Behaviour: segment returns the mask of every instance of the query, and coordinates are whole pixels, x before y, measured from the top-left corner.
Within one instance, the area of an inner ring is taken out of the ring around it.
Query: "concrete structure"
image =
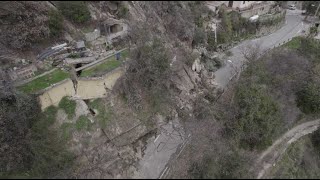
[[[217,13],[219,9],[221,6],[225,6],[227,11],[238,11],[243,17],[248,18],[254,15],[260,15],[268,13],[271,8],[274,4],[276,2],[272,1],[207,1],[206,3],[209,8],[216,13]]]
[[[33,73],[37,71],[37,67],[35,65],[31,64],[15,70],[15,69],[12,71],[10,71],[10,76],[11,80],[15,81],[16,80],[25,80],[30,78],[34,76],[35,74]]]
[[[88,78],[79,78],[76,85],[72,80],[68,78],[41,91],[37,93],[39,102],[42,110],[52,105],[57,106],[63,97],[67,96],[78,99],[92,99],[105,97],[112,89],[118,79],[123,75],[124,71],[122,67],[120,67],[100,77]]]
[[[124,72],[123,68],[121,67],[120,67],[106,74],[101,77],[81,78],[78,79],[76,96],[79,98],[84,99],[91,99],[105,97],[112,89],[119,77],[121,77]]]
[[[85,37],[86,41],[90,42],[96,40],[99,36],[100,38],[100,30],[96,29],[92,32],[88,33],[85,34]]]
[[[101,32],[101,34],[106,36],[107,38],[107,40],[110,44],[113,40],[114,42],[114,39],[121,38],[127,35],[128,25],[124,23],[124,22],[120,20],[112,19],[111,18],[103,22],[101,28],[100,26]]]
[[[76,43],[76,50],[77,50],[81,51],[86,49],[84,41],[79,41],[77,42]]]
[[[71,79],[66,79],[45,89],[38,93],[39,96],[38,97],[41,108],[43,110],[48,107],[52,105],[57,106],[62,98],[65,96],[74,96],[75,94],[74,84],[73,83]]]
[[[94,57],[85,57],[81,58],[74,58],[76,59],[70,58],[66,58],[64,61],[64,63],[68,64],[72,64],[85,63],[90,63],[95,61],[97,59]]]
[[[242,10],[240,7],[238,10],[242,17],[249,18],[255,15],[259,15],[260,16],[269,13],[274,5],[274,2],[272,1],[264,1],[266,2],[256,1],[261,3],[254,3],[250,4],[250,6],[243,7]]]

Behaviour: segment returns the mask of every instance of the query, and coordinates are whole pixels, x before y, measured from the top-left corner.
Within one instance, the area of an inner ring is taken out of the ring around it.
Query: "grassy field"
[[[108,122],[113,116],[113,115],[112,111],[110,107],[106,107],[103,102],[102,99],[97,99],[89,103],[89,105],[88,105],[90,108],[98,110],[98,113],[96,117],[95,118],[98,122],[100,127],[103,128],[105,128],[107,126]]]
[[[51,73],[44,76],[38,78],[34,80],[19,87],[17,88],[20,90],[26,93],[34,93],[42,89],[44,89],[52,85],[53,84],[68,78],[70,74],[61,70],[55,70],[55,71]]]
[[[101,64],[99,64],[93,67],[94,68],[87,69],[82,71],[81,76],[82,77],[88,77],[93,76],[97,74],[110,72],[111,71],[115,69],[121,65],[122,61],[124,61],[127,56],[128,58],[129,52],[128,50],[125,50],[121,52],[120,61],[118,61],[115,59],[115,55],[110,57],[106,59],[106,61]]]
[[[298,49],[300,47],[301,43],[301,41],[302,37],[294,37],[292,40],[283,45],[285,47],[292,49]]]

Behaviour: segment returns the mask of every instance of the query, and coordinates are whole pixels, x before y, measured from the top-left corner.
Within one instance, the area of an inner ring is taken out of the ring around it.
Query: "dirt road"
[[[300,138],[317,130],[320,125],[320,119],[308,122],[299,125],[293,128],[287,132],[281,137],[272,144],[274,145],[271,146],[261,154],[261,155],[257,160],[251,171],[257,173],[256,175],[257,179],[263,178],[267,174],[269,169],[273,166],[275,166],[278,161],[279,161],[289,145],[294,142],[298,140]]]

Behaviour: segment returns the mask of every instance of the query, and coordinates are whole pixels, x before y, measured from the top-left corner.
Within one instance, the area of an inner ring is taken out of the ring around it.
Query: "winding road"
[[[286,16],[286,20],[285,25],[275,32],[269,35],[254,39],[248,40],[243,41],[238,45],[230,49],[233,55],[227,59],[232,61],[232,66],[230,63],[227,65],[219,69],[215,73],[215,81],[220,88],[225,88],[229,81],[229,80],[234,74],[235,69],[240,69],[245,60],[244,56],[243,56],[241,48],[249,45],[253,45],[259,44],[261,51],[265,51],[281,45],[296,36],[301,35],[302,31],[308,29],[310,25],[303,22],[303,16],[301,16],[301,11],[297,10],[288,10]]]
[[[231,59],[232,64],[224,66],[215,72],[215,82],[220,88],[224,89],[235,74],[235,69],[240,69],[244,63],[245,59],[241,51],[241,47],[245,47],[251,44],[251,45],[260,44],[260,50],[265,52],[268,50],[283,44],[285,42],[301,34],[303,30],[307,31],[310,25],[303,22],[303,18],[301,15],[301,11],[297,10],[288,10],[286,16],[286,20],[285,25],[275,32],[267,36],[262,37],[254,39],[244,41],[229,50],[232,52],[232,56],[224,60],[227,62]],[[270,167],[275,164],[276,160],[278,160],[289,145],[301,137],[314,131],[318,128],[320,124],[320,120],[314,120],[316,121],[307,122],[300,125],[292,129],[285,134],[280,138],[259,157],[251,171],[257,173],[257,178],[263,177]],[[169,162],[166,167],[170,167]],[[159,178],[166,178],[164,176]],[[177,154],[179,154],[183,151],[181,151]],[[174,157],[170,157],[174,159]]]
[[[261,49],[260,50],[265,52],[268,50],[283,44],[283,43],[288,41],[294,37],[300,35],[303,31],[307,31],[310,25],[303,22],[303,16],[301,16],[301,11],[297,10],[288,10],[286,16],[286,21],[284,26],[280,29],[270,35],[259,38],[244,41],[237,46],[230,49],[233,55],[227,60],[231,60],[232,64],[227,65],[221,68],[215,72],[215,80],[218,86],[224,89],[227,85],[229,81],[235,74],[235,68],[240,69],[245,60],[245,59],[241,51],[241,47],[245,47],[249,45],[254,45],[259,44]],[[261,154],[250,171],[253,172],[257,179],[264,178],[272,166],[274,166],[279,161],[289,145],[305,135],[309,134],[317,130],[320,125],[320,119],[308,122],[299,125],[295,127],[290,130],[277,140],[276,140],[272,146],[271,146]]]

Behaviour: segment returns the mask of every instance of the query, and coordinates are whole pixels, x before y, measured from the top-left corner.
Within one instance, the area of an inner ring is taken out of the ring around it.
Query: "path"
[[[265,150],[257,160],[251,171],[256,172],[258,172],[257,178],[259,179],[263,177],[268,171],[272,166],[275,166],[275,163],[279,161],[289,145],[297,140],[302,137],[313,132],[319,128],[320,124],[320,119],[308,122],[299,125],[295,127],[290,130],[277,140],[266,150]]]
[[[184,141],[185,143],[186,137],[183,128],[178,119],[176,119],[166,124],[162,125],[160,129],[160,134],[155,138],[150,138],[145,151],[145,154],[139,163],[139,171],[135,173],[133,179],[156,179],[160,177],[165,173],[167,168],[166,166],[171,159],[172,153],[173,155]]]
[[[306,30],[310,26],[302,22],[303,18],[301,15],[301,11],[298,10],[294,11],[287,11],[285,25],[280,29],[270,35],[250,40],[243,41],[238,45],[230,49],[233,55],[227,59],[233,61],[232,66],[225,66],[219,69],[215,73],[215,81],[223,90],[235,74],[234,69],[237,68],[237,69],[241,68],[245,59],[241,51],[241,46],[245,47],[250,44],[254,44],[257,43],[261,45],[261,50],[266,52],[266,50],[274,48],[300,34],[302,30]],[[285,135],[284,134],[285,140],[288,136],[293,138],[288,140],[288,143],[292,143],[296,139],[306,134],[313,132],[315,127],[311,122],[295,127],[298,129],[298,134],[293,133],[297,131],[291,131]],[[271,150],[267,151],[262,155],[261,159],[265,160],[264,157],[270,153],[275,152]],[[303,128],[308,128],[311,123],[313,125],[308,130]],[[264,169],[265,170],[271,166],[267,164]],[[260,178],[265,172],[261,172],[259,176]],[[168,168],[170,164],[168,162],[167,166]],[[319,124],[320,120],[315,123]],[[178,153],[180,156],[181,151]],[[165,172],[168,169],[164,169]],[[284,141],[278,140],[282,142]]]

